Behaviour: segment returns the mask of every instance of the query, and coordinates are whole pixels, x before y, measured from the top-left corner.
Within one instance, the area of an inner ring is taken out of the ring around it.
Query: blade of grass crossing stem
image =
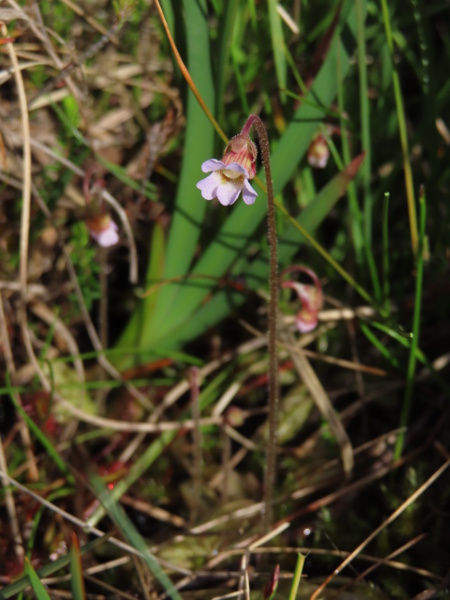
[[[46,590],[44,586],[41,582],[36,572],[32,566],[28,558],[25,558],[25,573],[28,577],[32,588],[36,596],[36,600],[51,600],[49,595]]]
[[[199,178],[200,165],[213,155],[214,131],[190,89],[187,101],[186,128],[183,160],[172,221],[167,244],[164,277],[168,279],[187,274],[189,270],[199,237],[207,203],[198,200],[198,191],[195,185]],[[182,6],[184,13],[187,43],[187,61],[190,73],[209,109],[214,109],[215,97],[210,61],[209,32],[207,19],[206,0],[183,0]],[[159,326],[169,319],[170,312],[181,289],[179,285],[167,285],[161,289],[153,316],[144,314],[144,321],[141,320],[142,315],[135,312],[119,343],[122,347],[136,345],[139,338],[142,345],[149,346],[152,339],[160,337]]]
[[[399,129],[403,158],[404,171],[410,229],[412,251],[414,258],[417,258],[418,248],[418,235],[414,188],[411,164],[409,154],[406,121],[402,96],[399,76],[395,61],[393,39],[388,5],[386,0],[381,0],[383,18],[392,65],[392,80],[394,91]]]
[[[306,557],[299,553],[297,557],[296,567],[295,570],[291,588],[289,596],[289,600],[296,600],[297,598],[298,590],[300,585],[301,577]]]
[[[91,476],[91,482],[99,499],[105,508],[109,516],[122,533],[128,542],[137,550],[141,553],[143,561],[151,573],[159,582],[164,588],[167,596],[173,600],[182,600],[180,595],[167,575],[163,571],[155,558],[151,554],[144,540],[121,507],[117,503],[100,478],[96,476]]]
[[[400,426],[402,429],[397,439],[394,454],[394,460],[399,459],[402,453],[405,439],[405,434],[403,429],[407,426],[410,416],[414,384],[416,361],[416,352],[418,348],[419,341],[422,299],[423,283],[424,255],[425,232],[426,226],[426,198],[424,189],[422,186],[419,199],[420,221],[419,240],[417,260],[417,267],[415,297],[412,332],[413,336],[411,343],[404,400],[400,420]]]
[[[287,85],[286,63],[284,39],[281,19],[277,9],[278,0],[267,0],[268,4],[269,21],[272,45],[273,54],[278,85],[280,92],[280,99],[284,105],[286,98],[285,92]]]
[[[350,46],[352,41],[351,34],[355,35],[356,25],[353,4],[350,0],[346,3],[350,9],[342,12],[348,16],[338,27],[326,58],[315,80],[307,98],[311,103],[303,103],[297,110],[293,119],[279,141],[272,155],[272,170],[275,194],[280,193],[291,177],[306,152],[311,138],[317,130],[317,123],[323,119],[325,111],[318,106],[322,104],[326,110],[335,97],[338,84],[336,66],[338,47],[341,54],[341,76],[345,76],[349,68],[349,57],[353,50]],[[258,200],[251,208],[242,203],[235,206],[219,232],[202,255],[193,270],[194,274],[212,276],[220,278],[243,254],[252,241],[252,236],[266,215],[266,194],[260,190]],[[156,325],[153,321],[143,334],[141,349],[156,347],[163,349],[173,348],[180,344],[177,333],[177,327],[189,318],[216,286],[216,283],[205,279],[201,285],[196,281],[185,281],[176,285],[182,292],[183,301],[171,304],[170,319],[161,317],[160,313],[155,313],[154,318],[159,320]],[[340,30],[346,28],[346,41],[345,46],[339,38]],[[193,202],[207,204],[198,193]],[[200,160],[194,170],[200,178]]]
[[[71,584],[72,596],[74,600],[85,600],[85,590],[82,569],[81,553],[77,536],[73,531],[72,536],[72,545],[70,553]]]

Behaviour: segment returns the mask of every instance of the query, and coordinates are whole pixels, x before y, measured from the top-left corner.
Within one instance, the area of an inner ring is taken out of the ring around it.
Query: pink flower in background
[[[312,167],[319,168],[325,168],[327,164],[330,155],[330,151],[328,145],[324,136],[321,132],[315,136],[310,145],[307,152],[307,156],[308,162]]]
[[[319,131],[315,136],[310,143],[307,153],[307,159],[309,164],[313,167],[322,169],[326,167],[330,156],[330,152],[326,138],[323,132]],[[328,125],[326,128],[329,135],[339,134],[341,129]]]
[[[323,304],[323,296],[321,284],[316,274],[310,269],[306,267],[294,265],[285,269],[281,274],[282,278],[287,273],[291,271],[297,271],[305,274],[312,279],[313,284],[305,284],[289,280],[281,282],[281,287],[285,288],[289,288],[295,291],[301,304],[301,309],[296,316],[296,324],[300,333],[306,333],[312,331],[318,325],[318,316]]]
[[[101,193],[105,186],[104,178],[98,177],[94,180],[94,169],[91,167],[86,170],[83,182],[83,189],[86,205],[86,217],[85,222],[90,235],[101,247],[108,248],[116,244],[119,240],[118,227],[111,217],[106,211],[103,199]]]
[[[105,248],[111,247],[119,241],[118,228],[116,224],[111,218],[109,214],[103,214],[91,215],[86,218],[86,225],[91,236],[99,245]]]
[[[248,181],[255,176],[256,170],[255,164],[257,155],[256,147],[247,134],[239,134],[232,139],[226,148],[222,160],[210,159],[202,163],[202,172],[211,174],[198,182],[196,186],[201,192],[204,199],[209,200],[217,198],[222,205],[229,206],[233,204],[241,192],[244,202],[248,205],[254,204],[257,194]]]

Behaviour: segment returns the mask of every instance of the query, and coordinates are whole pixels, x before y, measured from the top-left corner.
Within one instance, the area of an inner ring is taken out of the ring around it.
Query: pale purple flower
[[[111,247],[119,241],[118,228],[117,224],[116,224],[108,214],[92,216],[86,219],[86,224],[91,237],[101,246],[105,248]]]
[[[205,173],[212,172],[209,176],[199,181],[196,186],[201,192],[204,199],[209,200],[217,198],[222,205],[229,206],[235,202],[241,192],[244,202],[248,205],[254,204],[257,194],[249,182],[249,174],[246,168],[236,162],[232,162],[228,164],[216,159],[209,159],[202,164],[202,171]]]

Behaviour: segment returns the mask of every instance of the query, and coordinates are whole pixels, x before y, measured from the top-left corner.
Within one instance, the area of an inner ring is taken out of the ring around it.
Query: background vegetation
[[[179,59],[152,0],[4,2],[0,2],[0,335],[2,384],[0,410],[0,597],[149,598],[296,598],[299,575],[298,598],[444,598],[449,596],[449,384],[449,229],[448,220],[450,89],[449,1],[412,0],[160,0]],[[268,253],[264,172],[258,172],[256,203],[250,207],[239,201],[229,209],[204,201],[196,187],[204,160],[221,156],[225,142],[203,108],[207,107],[228,138],[239,132],[250,112],[261,116],[269,132],[278,224],[280,269],[299,264],[312,268],[324,285],[325,303],[314,332],[299,335],[294,326],[299,300],[283,289],[279,348],[281,397],[274,523],[269,533],[261,531],[267,423],[267,343]],[[118,227],[119,242],[108,249],[96,244],[90,219],[109,214]],[[331,154],[324,169],[311,166],[314,142]],[[280,566],[278,590],[270,589],[276,564]],[[193,82],[201,98],[202,107],[187,84]]]

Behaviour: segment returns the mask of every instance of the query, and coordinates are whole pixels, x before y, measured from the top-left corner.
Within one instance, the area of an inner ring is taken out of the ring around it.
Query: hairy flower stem
[[[268,376],[269,428],[269,437],[267,446],[264,491],[264,501],[265,509],[263,517],[263,529],[266,533],[272,524],[273,498],[273,492],[276,476],[276,461],[279,396],[278,362],[277,343],[278,298],[279,294],[276,220],[272,177],[271,173],[269,143],[267,132],[260,117],[256,115],[250,115],[240,133],[248,135],[252,127],[254,127],[259,140],[262,159],[266,177],[266,182],[268,206],[268,237],[270,249],[270,269],[269,282],[270,292],[268,316],[268,351],[269,357]]]

